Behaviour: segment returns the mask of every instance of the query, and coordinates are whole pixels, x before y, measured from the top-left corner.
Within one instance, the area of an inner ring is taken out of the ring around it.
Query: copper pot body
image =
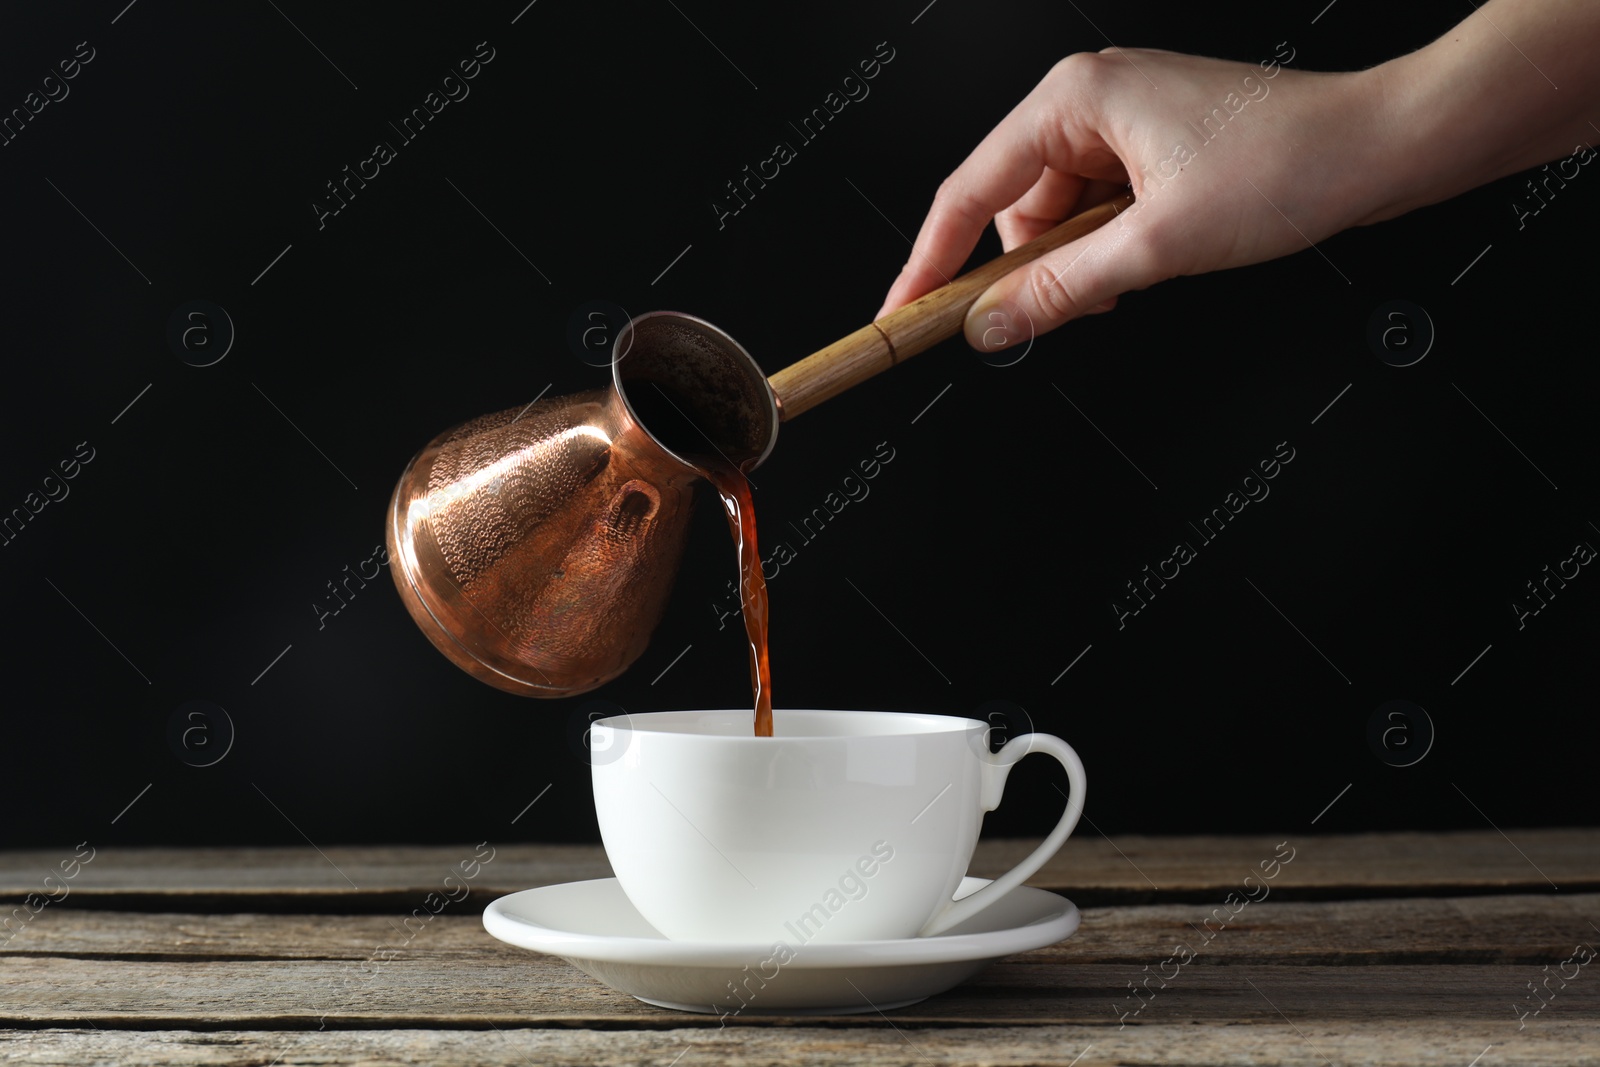
[[[611,387],[533,403],[473,419],[434,438],[407,464],[391,499],[386,535],[394,579],[411,616],[436,647],[470,675],[511,693],[556,698],[590,691],[620,674],[641,655],[663,613],[682,554],[700,470],[696,455],[721,455],[736,466],[752,470],[772,451],[779,423],[777,401],[757,363],[731,337],[702,320],[669,311],[634,318],[614,342]]]

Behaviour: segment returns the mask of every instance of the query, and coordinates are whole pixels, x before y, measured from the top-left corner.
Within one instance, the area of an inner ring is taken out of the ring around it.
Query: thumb
[[[990,286],[973,304],[965,319],[964,332],[969,345],[980,351],[990,352],[1022,344],[1081,315],[1092,313],[1124,292],[1149,286],[1169,275],[1150,249],[1142,228],[1136,223],[1136,209],[1124,213],[1100,229],[1020,267]]]

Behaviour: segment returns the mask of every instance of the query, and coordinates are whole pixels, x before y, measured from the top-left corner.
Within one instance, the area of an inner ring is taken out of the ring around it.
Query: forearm
[[[1375,68],[1343,74],[1256,70],[1227,62],[1141,48],[1076,54],[1058,63],[942,184],[905,267],[884,301],[881,316],[927,293],[958,271],[991,218],[1010,250],[1081,208],[1090,180],[1132,182],[1142,208],[1010,272],[978,298],[964,323],[969,344],[989,351],[1050,330],[1079,315],[1106,310],[1117,296],[1177,276],[1248,265],[1287,255],[1354,225],[1378,222],[1546,162],[1560,160],[1549,180],[1571,179],[1599,145],[1600,77],[1600,0],[1490,0],[1435,43]]]
[[[1377,97],[1375,113],[1383,127],[1377,139],[1391,158],[1374,174],[1384,174],[1388,189],[1372,190],[1376,210],[1360,222],[1371,223],[1449,198],[1498,178],[1545,163],[1600,143],[1600,131],[1590,120],[1600,121],[1600,4],[1593,0],[1491,0],[1431,45],[1369,71]]]

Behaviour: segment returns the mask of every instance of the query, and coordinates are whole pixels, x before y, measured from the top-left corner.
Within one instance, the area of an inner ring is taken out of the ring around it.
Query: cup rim
[[[652,728],[652,723],[689,723],[703,716],[753,716],[752,709],[684,709],[622,714],[595,720],[590,728],[605,727],[622,732],[679,737],[691,737],[727,743],[750,744],[766,744],[896,737],[925,737],[943,734],[963,734],[990,728],[983,721],[967,717],[924,712],[876,711],[857,709],[773,709],[774,718],[794,716],[862,716],[845,721],[867,722],[869,717],[893,718],[922,728],[867,731],[812,733],[766,737],[743,734],[710,733],[684,729]]]

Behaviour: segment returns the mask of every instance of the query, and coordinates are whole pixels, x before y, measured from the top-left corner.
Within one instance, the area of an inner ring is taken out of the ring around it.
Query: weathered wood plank
[[[1600,829],[1543,829],[1495,831],[1361,835],[1272,835],[1241,837],[1119,837],[1114,841],[1086,831],[1073,839],[1030,883],[1067,893],[1082,906],[1218,899],[1276,854],[1278,842],[1287,841],[1295,856],[1272,883],[1277,899],[1334,899],[1356,897],[1600,890]],[[489,844],[484,851],[472,845],[394,847],[344,846],[211,849],[120,848],[104,845],[64,883],[57,868],[75,849],[0,852],[0,900],[15,901],[48,888],[75,906],[117,907],[129,910],[402,911],[455,875],[479,906],[508,891],[611,874],[599,845]],[[988,877],[1005,870],[1034,846],[1032,841],[1002,839],[981,843],[972,873]],[[471,879],[461,879],[460,865],[494,852]]]
[[[1204,925],[1212,910],[1204,905],[1158,905],[1085,909],[1080,931],[1066,942],[1018,958],[1067,965],[1087,963],[1153,963],[1166,958],[1179,940],[1214,960],[1338,965],[1396,963],[1544,963],[1569,957],[1577,943],[1600,944],[1600,932],[1589,924],[1600,915],[1600,894],[1563,894],[1280,903],[1272,898],[1245,907],[1222,929]],[[458,965],[521,955],[484,932],[476,905],[455,904],[420,925],[401,926],[406,914],[341,916],[151,913],[46,908],[7,942],[0,935],[0,957],[19,954],[108,959],[150,958],[176,961],[313,959],[363,962],[381,947],[400,949],[405,958]]]
[[[360,1064],[364,1067],[526,1067],[530,1064],[562,1064],[580,1067],[646,1064],[704,1067],[845,1063],[869,1067],[1014,1067],[1102,1067],[1123,1064],[1309,1067],[1462,1067],[1475,1061],[1482,1067],[1600,1067],[1600,1023],[1550,1019],[1516,1034],[1495,1026],[1465,1027],[1453,1022],[1413,1019],[1344,1025],[1217,1024],[1104,1027],[1068,1026],[858,1030],[805,1025],[781,1029],[672,1029],[649,1031],[490,1029],[479,1031],[386,1030],[329,1032],[230,1031],[206,1033],[179,1031],[113,1032],[88,1029],[0,1032],[0,1059],[26,1067],[78,1067],[87,1063],[110,1062],[148,1067],[257,1064],[290,1067]]]
[[[1578,944],[1600,945],[1600,931],[1591,920],[1600,917],[1600,894],[1563,894],[1389,899],[1315,902],[1278,902],[1273,898],[1246,906],[1220,929],[1213,908],[1202,905],[1158,905],[1087,910],[1079,931],[1072,939],[1029,955],[1065,961],[1119,962],[1127,958],[1149,963],[1153,954],[1165,959],[1179,941],[1202,955],[1225,961],[1371,966],[1380,964],[1549,963],[1570,957]]]
[[[526,954],[475,961],[470,967],[435,960],[391,961],[370,981],[347,962],[318,960],[185,963],[16,956],[0,959],[0,1026],[97,1026],[105,1028],[277,1029],[532,1026],[717,1027],[716,1016],[694,1017],[658,1009],[607,988],[558,960]],[[1161,983],[1151,980],[1139,1001],[1129,987],[1154,972],[1160,962],[1109,964],[1064,965],[1022,957],[995,965],[965,985],[926,1002],[887,1013],[897,1023],[940,1025],[1115,1024],[1131,1016],[1139,1023],[1371,1022],[1376,1020],[1451,1019],[1516,1030],[1515,1004],[1528,996],[1526,982],[1542,980],[1546,972],[1532,964],[1385,966],[1265,965],[1201,957]],[[1581,972],[1563,988],[1553,984],[1548,1017],[1600,1019],[1600,976]],[[830,1018],[837,1026],[882,1027],[877,1013]],[[800,1019],[744,1014],[739,1025],[796,1025]]]
[[[68,898],[43,910],[0,947],[0,1027],[0,1058],[26,1063],[479,1063],[794,1062],[1013,1064],[1173,1063],[1600,1064],[1600,974],[1543,984],[1550,1005],[1521,1023],[1531,992],[1578,943],[1600,941],[1600,831],[1556,830],[1499,833],[1292,838],[1295,856],[1270,883],[1270,899],[1247,906],[1210,940],[1202,932],[1206,915],[1277,851],[1275,838],[1082,839],[1037,879],[1086,905],[1084,928],[1069,942],[1007,960],[947,995],[883,1016],[735,1017],[724,1030],[715,1019],[662,1011],[613,992],[562,962],[500,945],[483,932],[477,915],[489,897],[529,885],[606,874],[603,854],[594,846],[505,846],[467,882],[475,890],[408,938],[401,924],[413,904],[480,851],[472,847],[329,849],[327,862],[312,849],[103,850],[69,882]],[[66,851],[0,854],[0,890],[35,891]],[[344,917],[199,913],[255,901],[286,911],[372,911]],[[989,874],[1011,862],[1029,842],[987,843],[976,866]],[[1087,907],[1097,899],[1182,901],[1149,906]],[[1199,950],[1193,962],[1169,971],[1177,942]],[[400,956],[371,970],[376,951],[405,943]],[[131,904],[159,909],[158,915],[98,910]]]

